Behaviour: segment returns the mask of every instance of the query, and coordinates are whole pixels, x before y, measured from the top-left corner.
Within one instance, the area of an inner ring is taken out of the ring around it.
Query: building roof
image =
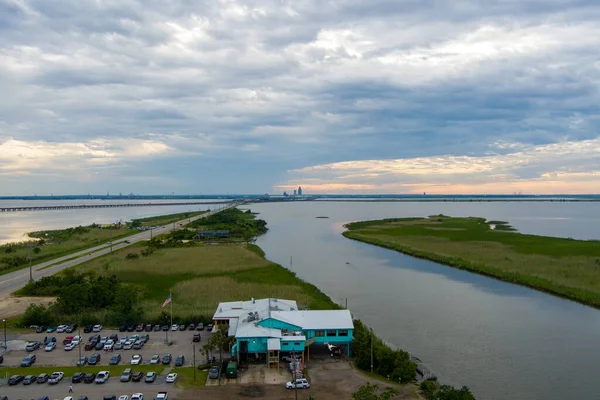
[[[299,310],[296,302],[292,300],[287,300],[271,298],[267,298],[265,299],[253,299],[249,301],[224,302],[219,304],[218,308],[213,316],[213,320],[236,318],[247,319],[250,315],[250,313],[258,313],[259,318],[255,321],[269,317],[271,311],[290,311]]]
[[[303,329],[353,329],[354,327],[352,318],[349,310],[304,310],[300,311],[276,311],[271,313],[271,318],[272,318],[294,325],[301,327]]]

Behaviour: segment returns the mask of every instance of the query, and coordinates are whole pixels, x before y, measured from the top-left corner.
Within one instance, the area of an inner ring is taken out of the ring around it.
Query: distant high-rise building
[[[302,189],[299,185],[299,188],[297,190],[298,195],[301,196],[302,194]]]
[[[298,190],[294,189],[293,194],[295,197],[297,195],[297,191]]]
[[[285,191],[284,190],[283,195],[284,197],[288,197],[289,196],[287,192]]]

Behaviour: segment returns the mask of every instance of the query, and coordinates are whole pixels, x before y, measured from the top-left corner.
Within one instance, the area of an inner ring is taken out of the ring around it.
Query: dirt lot
[[[20,315],[24,313],[28,305],[33,303],[38,304],[42,304],[47,305],[52,302],[56,301],[56,297],[14,297],[9,295],[4,297],[0,299],[0,314],[4,318],[8,318]]]

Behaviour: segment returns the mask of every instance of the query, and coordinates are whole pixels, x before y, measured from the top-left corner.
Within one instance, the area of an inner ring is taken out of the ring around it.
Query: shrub
[[[23,327],[28,327],[32,325],[51,325],[52,321],[52,317],[51,314],[45,305],[39,304],[30,304],[26,309],[24,313],[18,321],[17,324]]]
[[[139,258],[139,254],[135,253],[129,253],[126,255],[126,259],[137,259]]]

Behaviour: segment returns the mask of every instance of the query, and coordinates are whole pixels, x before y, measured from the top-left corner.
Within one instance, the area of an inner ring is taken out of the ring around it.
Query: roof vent
[[[219,312],[223,312],[223,309],[221,308],[219,308]]]
[[[254,303],[255,305],[255,300],[253,297],[251,300],[253,305]]]
[[[276,302],[279,300],[276,298],[274,298],[273,301]]]

